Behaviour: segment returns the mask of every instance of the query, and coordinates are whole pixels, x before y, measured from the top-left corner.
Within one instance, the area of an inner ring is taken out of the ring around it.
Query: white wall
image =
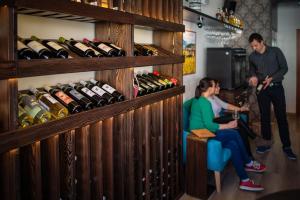
[[[189,99],[193,97],[195,92],[195,89],[199,82],[201,78],[202,78],[206,76],[206,48],[209,47],[220,47],[221,45],[216,43],[212,43],[208,41],[205,37],[205,32],[204,28],[199,29],[195,23],[187,22],[189,21],[184,21],[185,28],[186,30],[195,31],[196,33],[196,74],[186,75],[183,78],[183,83],[186,87],[186,91],[184,95],[184,101]],[[202,7],[201,13],[202,12],[209,15],[214,16],[218,8],[222,7],[224,3],[224,0],[210,0],[208,5]]]
[[[278,47],[282,50],[286,57],[289,69],[287,73],[283,82],[284,83],[286,98],[287,108],[287,112],[291,113],[295,113],[296,109],[296,29],[300,29],[300,6],[293,4],[281,3],[278,7],[278,22],[277,43]]]

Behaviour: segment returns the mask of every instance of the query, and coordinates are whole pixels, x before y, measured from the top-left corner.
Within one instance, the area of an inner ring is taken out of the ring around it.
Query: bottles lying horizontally
[[[155,92],[160,91],[173,87],[177,85],[177,79],[161,75],[156,71],[152,72],[154,73],[150,73],[138,74],[135,76],[134,83],[138,90],[137,95],[138,96],[143,96],[143,95]]]
[[[171,54],[171,53],[156,46],[149,44],[140,44],[134,43],[134,56],[166,56]]]
[[[82,57],[104,57],[121,56],[125,56],[126,52],[121,48],[112,43],[100,41],[96,39],[93,41],[87,40],[89,39],[84,38],[83,41],[79,41],[72,39],[72,38],[68,40],[63,37],[59,37],[58,41],[52,40],[43,40],[33,35],[30,39],[25,39],[18,37],[17,45],[18,55],[19,59],[25,59],[29,60],[34,59],[40,59],[61,58],[65,59],[67,58],[71,58],[70,51],[74,52],[76,54]]]
[[[126,97],[116,90],[116,89],[105,83],[92,79],[89,81],[81,81],[77,83],[63,84],[58,84],[55,86],[46,86],[43,88],[30,88],[28,92],[24,91],[18,93],[19,110],[18,117],[19,126],[23,128],[35,124],[39,124],[47,122],[53,119],[60,119],[65,117],[70,114],[78,113],[84,110],[89,110],[95,107],[100,107],[117,102],[124,101]]]

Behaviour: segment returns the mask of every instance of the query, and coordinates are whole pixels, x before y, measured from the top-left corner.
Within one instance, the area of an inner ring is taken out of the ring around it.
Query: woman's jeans
[[[232,157],[232,161],[236,171],[241,180],[247,179],[249,177],[248,176],[244,168],[245,163],[250,163],[251,161],[245,148],[245,146],[241,138],[239,133],[236,130],[232,129],[225,129],[223,130],[219,130],[216,132],[216,136],[217,137],[213,138],[221,142],[223,148],[227,148],[231,150]]]

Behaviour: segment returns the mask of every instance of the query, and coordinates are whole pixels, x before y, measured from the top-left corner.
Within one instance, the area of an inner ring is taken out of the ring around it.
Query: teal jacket
[[[214,116],[214,115],[211,104],[207,98],[201,96],[201,97],[197,99],[195,98],[193,99],[191,107],[190,122],[189,126],[189,130],[200,129],[207,129],[212,132],[216,132],[219,128],[219,124],[213,122]]]

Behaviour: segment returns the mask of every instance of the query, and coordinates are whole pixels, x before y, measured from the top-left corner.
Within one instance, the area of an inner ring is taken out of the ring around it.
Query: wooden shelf
[[[198,11],[185,6],[184,5],[183,14],[183,18],[184,20],[196,23],[200,22],[199,21],[199,17],[203,17],[203,26],[210,26],[215,28],[219,30],[229,31],[234,32],[239,31],[243,31],[243,29],[225,22],[219,20],[213,17]]]
[[[126,68],[144,66],[160,65],[165,64],[169,64],[184,63],[184,56],[137,56],[135,57],[115,57],[93,58],[84,58],[62,59],[52,59],[46,60],[42,59],[32,60],[21,60],[17,61],[18,67],[17,77],[27,77],[45,75],[57,74],[74,72],[95,71],[108,70]]]
[[[47,123],[33,126],[26,128],[8,132],[0,134],[0,153],[19,147],[21,147],[33,143],[33,142],[42,140],[66,131],[81,127],[87,124],[109,118],[144,106],[150,104],[181,94],[185,92],[185,86],[179,86],[159,92],[154,93],[133,99],[134,100],[128,100],[110,105],[99,108],[96,108],[89,111],[85,111],[77,114],[71,115],[65,118],[58,120],[51,121]]]
[[[0,63],[0,80],[4,79],[13,78],[11,77],[16,77],[17,75],[16,65],[12,62],[4,62]]]
[[[120,11],[94,6],[86,4],[73,2],[69,1],[53,0],[49,0],[41,2],[40,0],[17,0],[13,1],[9,0],[5,0],[2,4],[11,6],[12,7],[17,7],[17,12],[20,14],[24,14],[45,17],[70,20],[84,22],[89,22],[93,23],[102,21],[109,22],[128,24],[138,25],[142,26],[151,27],[155,30],[164,30],[176,32],[184,32],[185,30],[184,25],[170,22],[163,21],[143,16]]]

